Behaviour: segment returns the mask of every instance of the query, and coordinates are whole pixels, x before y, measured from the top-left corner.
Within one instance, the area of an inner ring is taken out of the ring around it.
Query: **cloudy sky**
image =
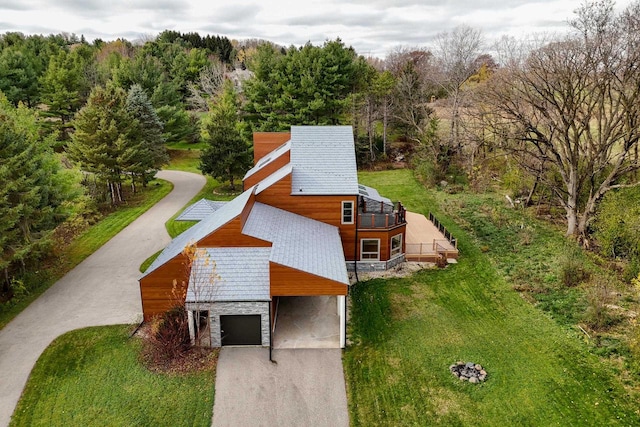
[[[533,33],[566,31],[566,22],[582,0],[360,0],[135,0],[0,0],[0,32],[19,31],[28,34],[47,34],[64,32],[82,34],[90,41],[99,38],[110,40],[121,37],[131,40],[144,39],[156,35],[164,29],[224,35],[232,39],[263,38],[284,45],[299,45],[309,41],[315,44],[338,37],[364,55],[383,56],[396,46],[428,46],[436,34],[464,24],[481,29],[489,42],[503,35],[522,37]],[[620,9],[629,4],[632,0],[618,0],[616,8]]]

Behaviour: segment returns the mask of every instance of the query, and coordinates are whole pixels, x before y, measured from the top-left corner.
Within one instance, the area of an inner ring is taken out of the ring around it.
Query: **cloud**
[[[451,30],[458,25],[465,24],[482,30],[488,44],[505,34],[517,37],[540,31],[560,32],[568,30],[566,22],[578,5],[575,0],[447,0],[296,0],[272,0],[268,3],[255,0],[235,0],[228,2],[204,0],[0,0],[0,16],[5,23],[0,28],[27,33],[48,33],[73,32],[91,39],[98,37],[105,39],[125,38],[156,34],[165,29],[172,29],[183,32],[196,31],[202,34],[217,34],[237,39],[254,38],[266,39],[282,45],[301,45],[310,40],[316,44],[338,37],[361,53],[382,56],[395,47],[400,46],[429,48],[437,34]],[[634,0],[618,0],[617,10],[621,9]]]
[[[14,11],[24,11],[31,10],[33,6],[29,4],[29,2],[17,0],[3,0],[0,6],[0,10],[4,9]],[[7,28],[4,24],[1,28]]]

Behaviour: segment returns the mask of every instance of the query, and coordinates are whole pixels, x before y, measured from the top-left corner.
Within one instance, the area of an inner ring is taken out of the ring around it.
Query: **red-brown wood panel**
[[[380,239],[380,261],[387,261],[391,258],[390,254],[391,242],[392,237],[398,234],[403,234],[402,245],[402,251],[405,252],[406,224],[389,230],[358,230],[357,260],[360,260],[361,245],[360,241],[364,239]]]
[[[140,280],[140,287],[144,321],[149,321],[153,317],[163,313],[177,305],[184,302],[188,280],[189,273],[185,258],[181,253]]]
[[[321,277],[272,262],[270,262],[271,296],[307,296],[330,295],[347,295],[348,285]]]
[[[259,160],[286,142],[291,138],[290,132],[253,132],[254,156],[254,165],[258,163]]]
[[[256,196],[256,201],[263,203],[294,213],[338,227],[343,246],[345,258],[353,261],[355,252],[355,224],[342,224],[342,201],[352,201],[357,207],[356,196],[350,195],[341,196],[339,195],[291,195],[291,176],[289,175],[262,192]]]
[[[285,151],[287,152],[282,153],[279,157],[263,167],[263,168],[244,180],[243,183],[243,191],[258,183],[283,167],[290,163],[290,151]]]

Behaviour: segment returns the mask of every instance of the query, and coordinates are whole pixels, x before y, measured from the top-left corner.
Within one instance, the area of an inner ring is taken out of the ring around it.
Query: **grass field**
[[[0,305],[0,330],[59,279],[81,262],[137,218],[149,209],[172,190],[172,184],[166,181],[155,180],[128,201],[127,206],[122,206],[113,212],[107,215],[74,239],[67,247],[57,248],[59,252],[56,261],[48,268],[30,274],[30,280],[39,285],[31,290],[29,294],[7,304]]]
[[[186,375],[155,374],[143,367],[138,360],[140,341],[136,338],[129,338],[132,326],[109,326],[72,331],[56,339],[41,356],[29,379],[22,397],[13,416],[10,426],[209,426],[211,421],[215,384],[215,369]]]
[[[475,232],[475,227],[459,227],[438,206],[447,196],[426,191],[414,180],[409,170],[359,174],[361,183],[377,188],[381,194],[404,203],[410,211],[425,213],[433,210],[458,239],[461,256],[459,264],[440,270],[428,270],[405,279],[375,280],[360,283],[352,287],[350,333],[351,345],[345,352],[344,359],[351,423],[356,426],[385,425],[466,425],[470,426],[527,425],[638,425],[640,421],[636,401],[629,396],[612,365],[596,356],[581,335],[531,304],[513,289],[506,266],[517,262],[498,263],[488,253],[497,249],[481,248],[484,240],[468,235],[466,229]],[[479,386],[461,382],[449,373],[448,366],[458,360],[475,362],[485,366],[489,374],[487,381]],[[552,229],[546,238],[562,250],[563,242]],[[518,246],[520,237],[506,234],[505,248]],[[553,276],[553,264],[538,272],[533,278]],[[547,255],[558,253],[552,244]],[[530,265],[522,264],[523,269],[537,265],[533,259]],[[466,205],[460,203],[457,209],[466,209]],[[480,207],[469,206],[469,212]]]

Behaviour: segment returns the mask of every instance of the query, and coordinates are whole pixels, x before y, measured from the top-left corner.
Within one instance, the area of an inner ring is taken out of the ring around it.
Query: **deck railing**
[[[457,240],[440,222],[430,211],[429,215],[429,219],[438,229],[444,236],[449,243],[455,248],[457,248]]]
[[[399,201],[396,208],[395,206],[391,213],[371,212],[363,212],[361,210],[358,214],[358,228],[367,229],[388,229],[400,225],[405,224],[406,222],[405,208]]]
[[[424,256],[438,254],[443,255],[447,258],[458,253],[457,249],[452,249],[449,245],[447,240],[439,240],[435,239],[431,242],[415,243],[406,243],[405,252],[408,255]]]

